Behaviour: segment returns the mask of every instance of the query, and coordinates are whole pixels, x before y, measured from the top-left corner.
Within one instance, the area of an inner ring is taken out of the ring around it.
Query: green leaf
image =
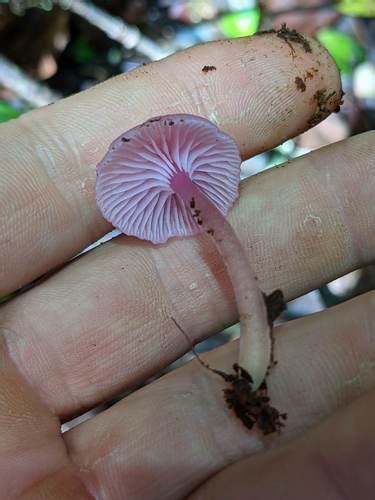
[[[258,30],[260,21],[260,9],[257,7],[239,12],[234,12],[225,14],[219,19],[218,23],[220,31],[228,38],[233,38],[253,35]]]
[[[375,17],[375,0],[339,0],[336,5],[337,10],[342,14],[355,17]]]
[[[341,32],[334,28],[324,28],[317,32],[316,37],[321,44],[325,47],[335,61],[338,67],[342,73],[351,74],[354,67],[365,60],[365,49],[351,36]]]
[[[74,42],[72,46],[72,52],[74,60],[78,63],[83,64],[89,63],[94,60],[95,56],[95,52],[90,43],[88,39],[83,36],[79,36]]]
[[[3,100],[0,100],[0,123],[3,122],[16,118],[22,114],[22,112],[16,109],[10,105],[10,104]]]

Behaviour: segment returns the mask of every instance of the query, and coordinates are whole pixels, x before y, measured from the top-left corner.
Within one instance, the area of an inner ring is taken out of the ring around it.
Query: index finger
[[[336,108],[341,98],[340,82],[337,68],[325,50],[312,40],[307,41],[309,52],[304,45],[283,40],[274,33],[255,37],[222,41],[196,47],[115,78],[104,84],[45,108],[31,112],[16,120],[0,127],[1,176],[2,180],[0,204],[1,229],[0,250],[0,295],[16,289],[65,261],[109,230],[110,226],[103,219],[96,208],[94,192],[95,167],[111,141],[123,131],[152,116],[182,111],[207,117],[235,139],[244,158],[268,149],[307,129]],[[216,69],[204,70],[206,65]]]

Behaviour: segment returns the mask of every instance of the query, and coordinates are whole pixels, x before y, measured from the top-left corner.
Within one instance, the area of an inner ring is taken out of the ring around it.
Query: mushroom
[[[98,205],[105,219],[122,232],[158,244],[166,242],[169,238],[195,235],[205,231],[213,238],[225,262],[234,291],[240,322],[240,344],[238,365],[252,375],[252,391],[257,390],[266,376],[271,357],[271,334],[264,296],[257,283],[257,279],[247,256],[235,232],[225,217],[238,195],[241,160],[238,148],[234,140],[205,118],[187,114],[173,114],[150,119],[118,137],[110,146],[108,151],[97,167],[96,197]]]

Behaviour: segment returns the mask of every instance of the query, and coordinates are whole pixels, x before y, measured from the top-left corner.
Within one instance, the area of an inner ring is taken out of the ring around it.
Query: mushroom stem
[[[196,223],[212,236],[224,260],[234,291],[240,323],[240,340],[239,365],[249,373],[253,380],[252,390],[256,390],[260,386],[266,375],[271,360],[271,336],[264,296],[257,283],[257,279],[242,246],[233,229],[224,216],[193,182],[185,172],[180,171],[171,178],[170,185],[174,192],[179,195],[190,210]]]

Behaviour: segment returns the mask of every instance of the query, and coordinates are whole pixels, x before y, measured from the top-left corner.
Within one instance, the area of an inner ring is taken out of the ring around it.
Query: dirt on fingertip
[[[330,114],[333,108],[334,113],[340,111],[340,107],[343,103],[343,97],[344,93],[341,91],[339,96],[335,90],[330,92],[326,89],[319,89],[314,94],[313,98],[316,103],[316,110],[308,121],[308,125],[312,127],[318,124]]]
[[[287,43],[290,48],[293,56],[295,53],[295,49],[293,44],[298,44],[303,48],[306,53],[312,53],[311,43],[300,33],[296,31],[298,30],[288,28],[286,23],[282,23],[281,28],[278,30],[273,29],[257,32],[256,36],[268,34],[275,34],[279,38],[283,40]]]
[[[211,71],[215,71],[217,68],[215,66],[211,65],[205,65],[204,67],[203,65],[202,71],[203,73],[207,73]]]
[[[297,89],[301,91],[301,92],[305,92],[306,88],[306,85],[303,79],[302,78],[297,76],[296,78],[295,76],[295,82]]]
[[[344,102],[344,97],[345,93],[341,88],[341,93],[339,101],[338,101],[336,106],[334,110],[333,111],[334,113],[338,113],[340,111],[341,107],[342,106]]]

